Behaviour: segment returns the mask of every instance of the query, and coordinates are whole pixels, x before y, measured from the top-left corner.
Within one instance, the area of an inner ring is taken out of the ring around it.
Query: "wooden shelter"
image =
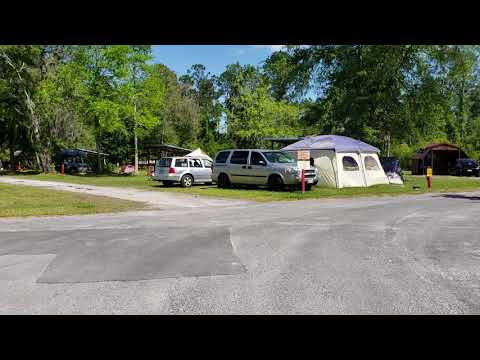
[[[164,157],[175,156],[184,156],[193,151],[192,149],[188,149],[172,145],[166,144],[143,144],[143,151],[140,156],[139,165],[144,166],[154,165],[156,160]]]
[[[411,158],[412,175],[426,175],[427,167],[431,167],[434,175],[448,175],[449,169],[455,162],[458,158],[468,158],[467,154],[458,146],[456,145],[445,143],[428,144],[426,147],[417,151]]]

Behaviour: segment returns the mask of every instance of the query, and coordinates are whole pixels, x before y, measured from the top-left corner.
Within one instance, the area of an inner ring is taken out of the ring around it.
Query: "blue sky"
[[[249,64],[256,66],[260,65],[272,52],[281,49],[281,45],[153,45],[153,53],[155,62],[159,62],[164,64],[172,70],[176,72],[178,77],[184,74],[193,64],[204,64],[208,72],[215,74],[221,74],[227,65],[238,62],[242,65]]]

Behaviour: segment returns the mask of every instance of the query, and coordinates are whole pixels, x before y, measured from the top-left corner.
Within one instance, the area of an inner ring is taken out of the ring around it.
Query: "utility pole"
[[[133,114],[134,124],[134,137],[135,157],[135,161],[134,166],[135,170],[135,175],[138,175],[138,142],[137,131],[136,112],[136,102],[134,99],[134,110]]]

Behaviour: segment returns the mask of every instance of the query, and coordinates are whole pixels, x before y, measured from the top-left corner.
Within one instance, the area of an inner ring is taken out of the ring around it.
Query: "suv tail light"
[[[175,168],[171,167],[170,167],[168,171],[169,174],[174,174],[175,172]]]

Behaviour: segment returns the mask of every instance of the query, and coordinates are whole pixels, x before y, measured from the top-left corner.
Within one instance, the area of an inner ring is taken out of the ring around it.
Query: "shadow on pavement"
[[[458,194],[442,194],[434,197],[441,197],[455,199],[460,199],[475,200],[480,201],[480,196],[473,196]]]
[[[279,189],[272,189],[266,186],[248,185],[243,185],[237,184],[239,185],[232,185],[225,190],[235,190],[239,191],[246,190],[256,190],[268,192],[279,192],[290,193],[300,191],[300,187],[291,186],[287,186],[283,188]],[[150,186],[157,188],[176,188],[183,189],[188,191],[188,188],[184,188],[178,183],[166,185],[162,184],[154,184]],[[192,184],[192,188],[203,189],[219,189],[216,184],[209,185],[203,184],[197,184]]]

